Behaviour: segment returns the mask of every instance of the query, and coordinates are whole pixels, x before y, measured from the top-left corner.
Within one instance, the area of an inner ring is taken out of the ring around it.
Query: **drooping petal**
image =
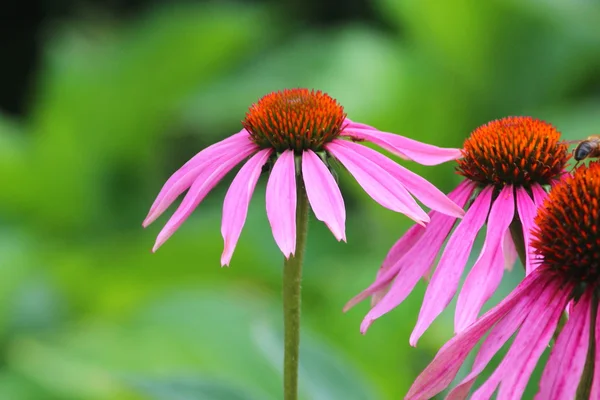
[[[519,305],[522,301],[526,301],[526,296],[540,286],[546,286],[548,279],[547,275],[540,274],[541,269],[537,269],[523,280],[504,300],[486,313],[473,324],[446,343],[438,352],[434,359],[429,365],[416,379],[404,400],[429,399],[444,390],[453,380],[467,356],[473,348],[492,326],[504,317],[513,309]]]
[[[425,230],[423,226],[415,224],[394,244],[388,253],[377,273],[375,281],[378,281],[385,272],[391,267],[414,245],[418,242]],[[390,287],[385,287],[377,291],[372,294],[371,303],[371,307],[374,307],[384,296]],[[344,308],[344,312],[354,305],[349,303]],[[434,212],[430,212],[429,215],[430,219]]]
[[[235,177],[230,186],[224,199],[221,232],[224,239],[224,249],[221,258],[221,265],[224,266],[229,264],[246,219],[249,203],[263,167],[272,153],[272,149],[263,149],[248,160]]]
[[[239,149],[234,153],[230,154],[227,158],[221,157],[214,159],[196,179],[192,185],[178,208],[158,235],[152,251],[156,251],[181,225],[189,216],[203,199],[226,174],[240,162],[257,150],[257,146],[252,144]]]
[[[417,323],[410,337],[410,345],[416,346],[417,341],[434,320],[447,306],[454,297],[477,234],[485,222],[489,212],[493,191],[493,187],[486,187],[477,197],[451,236],[436,268],[426,292]]]
[[[518,259],[518,254],[511,234],[509,229],[505,234],[503,247],[505,263],[505,269],[511,272],[517,257]]]
[[[476,356],[470,373],[456,386],[449,393],[446,400],[452,400],[465,399],[476,379],[485,368],[493,357],[519,328],[529,313],[532,305],[545,288],[545,284],[539,284],[530,289],[528,293],[524,294],[524,298],[509,311],[491,330],[478,351]]]
[[[345,231],[345,221],[346,215],[344,202],[339,187],[327,167],[319,157],[311,150],[305,150],[302,156],[302,173],[308,199],[315,215],[318,220],[322,221],[326,224],[338,241],[342,240],[346,242]]]
[[[426,229],[421,228],[422,232],[417,235],[413,230],[416,226],[410,229],[411,235],[410,239],[400,240],[389,253],[384,264],[389,263],[381,268],[374,283],[347,303],[343,310],[346,311],[361,301],[372,295],[386,290],[386,288],[398,274],[406,268],[415,268],[423,271],[422,276],[427,273],[444,241],[452,228],[456,219],[434,211],[431,214],[431,221]],[[464,181],[448,195],[457,204],[464,206],[470,197],[474,189],[474,185],[467,181]]]
[[[562,330],[550,355],[540,381],[540,390],[535,399],[540,400],[548,399],[565,400],[574,399],[584,367],[589,344],[591,297],[591,290],[587,290],[573,308],[570,317]]]
[[[600,366],[600,307],[596,315],[595,336],[595,344],[596,342],[595,351],[595,359],[594,357],[595,366]],[[600,398],[600,367],[598,368],[594,368],[592,384],[590,399],[596,399]]]
[[[387,158],[383,155],[374,151],[369,158],[366,157],[356,151],[357,147],[363,146],[343,140],[336,139],[325,146],[326,150],[328,151],[344,165],[368,194],[376,201],[383,206],[393,211],[399,212],[404,214],[418,223],[424,225],[425,222],[429,222],[429,217],[420,207],[400,182],[383,168],[381,166]]]
[[[272,169],[266,188],[266,202],[267,216],[271,226],[274,238],[278,246],[286,258],[295,254],[296,238],[296,207],[297,203],[296,190],[296,177],[294,155],[293,150],[286,150],[280,155]]]
[[[462,207],[460,207],[432,184],[422,177],[396,163],[387,157],[382,157],[381,154],[367,147],[349,142],[345,142],[356,152],[366,158],[376,162],[391,175],[395,178],[411,193],[418,199],[433,210],[452,216],[462,218],[465,212]]]
[[[531,234],[531,230],[534,225],[534,219],[536,215],[537,208],[530,196],[524,188],[516,188],[516,201],[523,234],[526,257],[526,273],[530,273],[535,266],[532,263],[532,251],[530,246]]]
[[[571,292],[572,285],[563,286],[561,281],[554,279],[533,304],[531,310],[520,329],[506,356],[491,377],[473,394],[472,399],[489,399],[500,382],[498,399],[505,399],[516,400],[521,399],[529,379],[540,357],[548,345],[554,333],[559,320]]]
[[[181,193],[188,189],[205,168],[212,166],[216,159],[227,158],[239,151],[243,151],[249,146],[256,146],[250,141],[248,132],[244,128],[242,131],[210,146],[198,153],[187,162],[166,181],[151,207],[149,212],[142,225],[146,227],[159,217],[173,202]]]
[[[395,134],[381,131],[367,125],[353,122],[346,119],[348,124],[341,134],[343,136],[348,136],[356,139],[369,141],[379,146],[402,158],[411,160],[419,163],[423,165],[437,165],[447,161],[454,160],[462,157],[461,150],[452,148],[442,148],[424,143]]]
[[[508,184],[500,193],[493,203],[488,219],[486,237],[480,256],[469,273],[458,297],[455,318],[455,330],[459,332],[475,321],[483,305],[495,291],[501,279],[505,265],[503,248],[504,237],[514,216],[514,188]]]
[[[532,184],[531,189],[536,207],[541,207],[544,202],[548,195],[548,194],[541,185],[537,184]]]

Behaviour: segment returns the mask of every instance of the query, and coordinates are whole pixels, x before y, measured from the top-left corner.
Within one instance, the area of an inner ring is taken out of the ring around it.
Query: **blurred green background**
[[[18,19],[3,22],[0,139],[0,399],[62,399],[237,400],[281,398],[281,255],[272,239],[264,209],[264,177],[259,184],[231,268],[219,268],[221,203],[232,175],[219,185],[177,233],[155,255],[149,252],[166,216],[144,231],[140,224],[166,178],[197,151],[239,130],[247,107],[267,92],[290,87],[320,88],[341,101],[351,119],[440,146],[459,147],[469,131],[489,120],[509,115],[530,115],[552,121],[570,140],[600,131],[600,3],[592,0],[478,1],[359,0],[294,2],[137,2],[125,13],[117,2],[40,2],[50,10],[61,9],[64,13],[37,14],[33,39],[38,50],[34,67],[10,55],[26,45],[16,39],[29,25]],[[453,305],[427,332],[415,350],[407,345],[426,286],[421,283],[405,303],[376,322],[364,337],[357,328],[369,305],[363,303],[344,315],[341,310],[345,302],[369,284],[388,249],[409,225],[409,219],[377,206],[346,172],[339,175],[348,210],[347,244],[337,242],[322,223],[311,219],[304,282],[301,388],[303,399],[399,399],[452,332]],[[451,163],[433,168],[403,163],[448,192],[459,182]],[[496,301],[522,278],[522,268],[506,275]]]

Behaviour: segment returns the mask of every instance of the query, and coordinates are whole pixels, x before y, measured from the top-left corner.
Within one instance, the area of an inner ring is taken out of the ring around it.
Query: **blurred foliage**
[[[139,224],[164,180],[194,153],[236,131],[248,105],[269,91],[290,87],[320,88],[339,99],[352,119],[440,146],[458,146],[470,131],[487,120],[524,113],[553,122],[569,140],[600,132],[600,4],[590,0],[475,1],[457,0],[448,2],[379,0],[374,3],[391,30],[354,22],[318,29],[292,22],[285,8],[237,3],[167,6],[149,10],[136,20],[87,19],[63,21],[44,36],[45,58],[31,100],[31,113],[21,120],[0,119],[0,399],[65,399],[238,400],[279,398],[281,373],[280,255],[272,239],[264,211],[264,181],[258,187],[231,269],[219,269],[221,204],[227,183],[223,181],[175,236],[156,255],[149,252],[161,221],[144,232]],[[368,304],[360,305],[346,315],[340,311],[347,300],[370,283],[387,250],[409,225],[408,219],[376,206],[347,174],[339,174],[348,209],[348,244],[337,243],[321,222],[311,220],[304,284],[301,384],[304,399],[396,399],[404,395],[412,381],[451,334],[452,313],[445,313],[414,349],[407,345],[424,291],[424,283],[402,305],[376,323],[364,337],[357,330]],[[448,192],[459,182],[451,164],[429,167],[406,164]],[[506,276],[495,302],[522,278],[519,268]]]

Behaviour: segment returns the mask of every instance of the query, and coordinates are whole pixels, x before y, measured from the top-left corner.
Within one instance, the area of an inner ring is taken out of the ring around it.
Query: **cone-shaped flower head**
[[[463,399],[467,397],[476,379],[492,358],[514,334],[514,339],[502,362],[491,375],[472,395],[472,399],[489,399],[498,388],[498,399],[520,399],[539,358],[548,346],[557,328],[561,315],[568,310],[569,317],[553,346],[541,377],[537,399],[569,400],[574,399],[581,383],[580,393],[589,393],[589,400],[600,398],[600,318],[597,314],[600,282],[600,212],[597,205],[600,200],[600,163],[594,162],[588,167],[582,166],[571,176],[554,186],[547,199],[539,209],[532,232],[535,263],[539,264],[508,297],[473,324],[450,340],[438,353],[432,362],[415,381],[406,399],[430,399],[450,384],[469,353],[482,338],[487,335],[475,359],[471,372],[449,394],[448,399]],[[587,356],[594,366],[591,382],[581,382]]]
[[[429,182],[392,161],[391,159],[356,142],[370,141],[403,158],[413,160],[425,165],[433,165],[461,157],[460,149],[444,149],[422,143],[349,120],[340,104],[325,93],[303,89],[292,89],[268,94],[251,106],[243,122],[244,129],[230,137],[203,150],[185,164],[169,178],[158,195],[143,225],[147,226],[155,220],[187,189],[183,201],[158,236],[153,250],[157,249],[174,233],[218,182],[240,162],[247,160],[235,177],[225,197],[223,209],[222,233],[225,243],[221,261],[222,265],[228,265],[245,223],[250,200],[265,164],[272,165],[266,188],[266,206],[268,219],[276,242],[286,258],[295,254],[297,185],[304,185],[308,199],[316,218],[324,222],[338,240],[345,240],[345,205],[338,186],[331,172],[330,159],[335,158],[352,174],[367,193],[384,207],[406,215],[422,226],[429,221],[429,217],[416,202],[412,195],[431,208],[455,218],[463,215],[464,211]]]
[[[493,121],[476,129],[464,143],[463,158],[458,161],[458,173],[466,178],[448,197],[461,206],[468,205],[466,214],[451,234],[456,218],[433,211],[429,214],[431,221],[428,227],[413,226],[392,248],[385,259],[373,284],[349,302],[346,309],[373,295],[373,306],[361,324],[361,332],[365,332],[373,321],[397,306],[405,299],[422,277],[428,277],[440,251],[441,256],[429,283],[416,326],[409,341],[414,346],[422,334],[451,301],[455,294],[478,232],[487,224],[485,243],[459,294],[455,316],[455,330],[459,332],[476,320],[481,308],[498,287],[505,268],[511,269],[518,255],[511,234],[511,225],[524,233],[524,241],[528,245],[536,208],[546,197],[545,186],[559,182],[569,157],[566,143],[560,142],[560,134],[551,124],[529,117],[509,117]],[[530,253],[527,251],[527,272],[532,270]],[[442,253],[442,247],[449,235],[448,243]]]

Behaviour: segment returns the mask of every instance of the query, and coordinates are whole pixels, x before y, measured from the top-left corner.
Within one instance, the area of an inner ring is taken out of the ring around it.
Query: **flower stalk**
[[[298,400],[298,374],[301,306],[301,282],[302,268],[306,244],[308,220],[308,200],[302,178],[297,177],[296,242],[296,250],[294,255],[284,260],[283,283],[284,332],[284,400]]]

